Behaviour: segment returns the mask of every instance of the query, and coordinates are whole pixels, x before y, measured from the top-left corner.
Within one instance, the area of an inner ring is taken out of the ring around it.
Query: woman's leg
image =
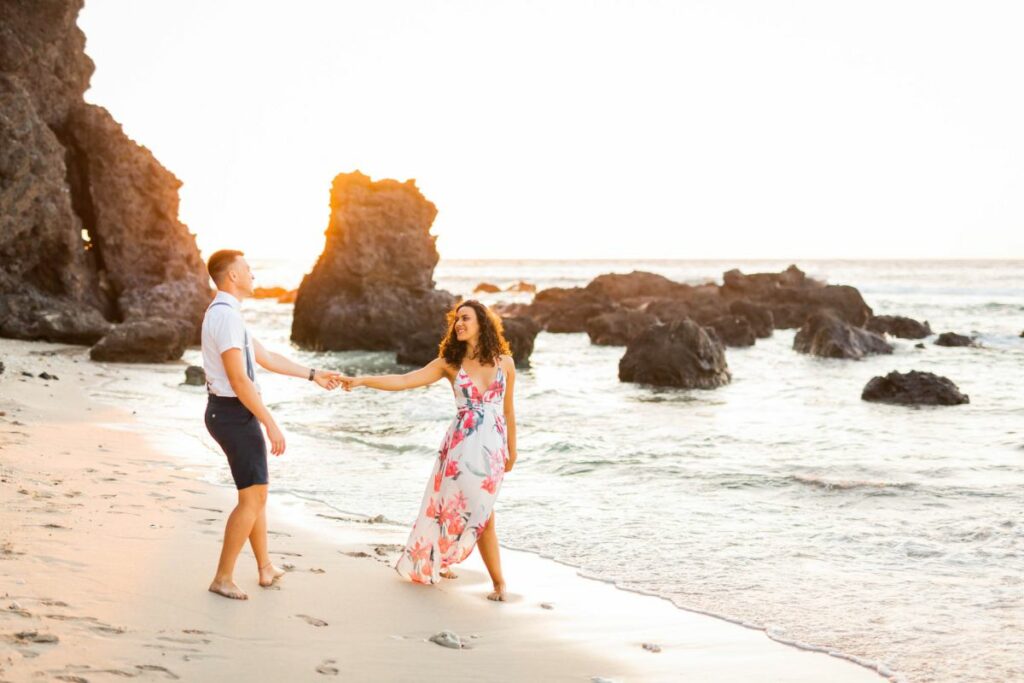
[[[489,600],[505,601],[505,583],[502,573],[500,559],[500,550],[495,528],[495,516],[493,512],[486,526],[477,543],[482,558],[492,580],[494,591],[487,596]]]

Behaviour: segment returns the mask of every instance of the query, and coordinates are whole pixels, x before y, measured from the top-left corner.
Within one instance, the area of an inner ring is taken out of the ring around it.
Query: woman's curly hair
[[[475,311],[479,327],[477,357],[482,364],[493,365],[501,355],[511,355],[510,347],[504,336],[501,318],[477,300],[472,299],[458,302],[447,315],[447,332],[439,347],[439,355],[448,365],[458,368],[467,354],[467,343],[458,339],[455,330],[455,325],[458,318],[458,312],[461,308],[470,307]]]

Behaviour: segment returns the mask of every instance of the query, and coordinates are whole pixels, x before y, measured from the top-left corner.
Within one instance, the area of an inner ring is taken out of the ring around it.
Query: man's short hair
[[[233,250],[220,250],[211,255],[208,261],[207,266],[208,272],[213,281],[219,286],[223,277],[227,271],[237,258],[244,255],[243,251]]]

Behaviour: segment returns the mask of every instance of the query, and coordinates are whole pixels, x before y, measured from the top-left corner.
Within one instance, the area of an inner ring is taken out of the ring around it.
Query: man
[[[208,272],[219,290],[205,315],[202,327],[202,355],[207,380],[208,400],[205,421],[209,432],[225,452],[238,492],[238,502],[227,521],[219,564],[209,591],[230,598],[244,600],[249,597],[233,581],[234,564],[247,538],[250,543],[258,565],[259,585],[268,587],[285,573],[273,565],[268,553],[265,508],[269,482],[266,445],[260,425],[264,427],[274,456],[283,455],[286,446],[284,435],[263,403],[254,370],[255,363],[272,372],[307,379],[329,390],[338,387],[341,375],[304,367],[276,353],[269,352],[248,333],[240,312],[241,301],[253,293],[254,276],[241,251],[224,250],[213,253],[208,262]]]

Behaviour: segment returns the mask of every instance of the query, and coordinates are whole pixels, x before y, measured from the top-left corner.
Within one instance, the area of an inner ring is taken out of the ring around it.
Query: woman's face
[[[456,313],[455,327],[456,337],[459,341],[466,342],[476,339],[479,333],[479,324],[475,309],[470,306],[459,307]]]

